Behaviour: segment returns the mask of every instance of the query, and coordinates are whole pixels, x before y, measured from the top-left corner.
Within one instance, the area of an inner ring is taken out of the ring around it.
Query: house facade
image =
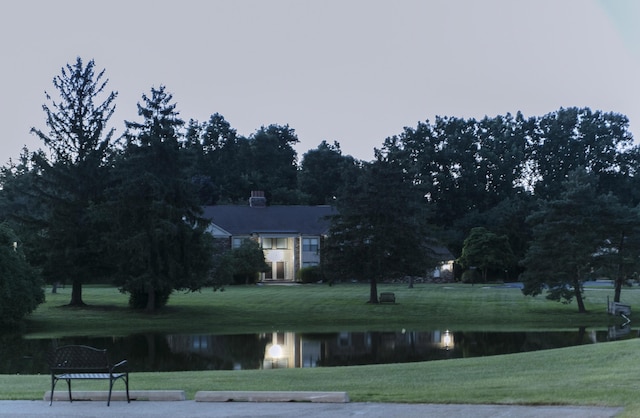
[[[329,229],[329,217],[337,212],[330,206],[276,205],[268,206],[263,192],[252,192],[248,205],[218,205],[205,207],[203,216],[212,221],[208,231],[216,238],[228,240],[230,247],[234,248],[239,247],[244,240],[249,239],[257,241],[263,249],[266,263],[270,266],[270,271],[261,274],[261,281],[295,281],[297,271],[304,267],[318,265],[320,261],[320,251],[323,240]]]

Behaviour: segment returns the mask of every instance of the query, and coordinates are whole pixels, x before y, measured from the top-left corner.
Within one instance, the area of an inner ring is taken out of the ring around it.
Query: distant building
[[[208,206],[204,208],[204,217],[211,220],[209,230],[215,238],[228,239],[232,248],[239,247],[244,240],[249,239],[256,240],[264,250],[265,260],[272,269],[266,273],[261,273],[261,281],[296,281],[296,271],[303,267],[318,265],[320,261],[320,251],[322,243],[328,232],[330,221],[328,217],[337,213],[334,207],[328,206],[282,205],[268,206],[263,191],[253,191],[247,205],[222,205]]]

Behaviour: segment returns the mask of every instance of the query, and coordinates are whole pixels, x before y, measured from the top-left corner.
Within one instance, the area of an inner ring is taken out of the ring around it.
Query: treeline
[[[625,116],[582,108],[560,109],[543,116],[526,118],[520,113],[481,119],[437,118],[406,129],[381,143],[372,161],[361,161],[342,153],[339,143],[323,142],[299,158],[293,147],[299,141],[293,127],[277,125],[261,127],[248,137],[240,136],[220,113],[213,114],[208,121],[183,120],[165,87],[153,88],[138,104],[139,121],[125,121],[126,133],[118,139],[109,125],[118,93],[108,91],[104,71],[96,73],[93,60],[85,65],[79,57],[74,64],[65,66],[53,82],[60,99],[48,97],[44,109],[48,131],[32,130],[43,141],[43,150],[24,150],[21,156],[4,167],[1,172],[0,217],[17,237],[14,255],[34,266],[48,283],[72,283],[71,305],[82,305],[82,283],[109,279],[130,295],[131,305],[153,310],[165,303],[174,289],[192,290],[223,284],[230,274],[206,229],[208,222],[201,217],[201,206],[224,203],[246,203],[252,189],[265,191],[269,204],[330,204],[339,207],[323,250],[321,272],[329,280],[348,278],[372,281],[370,302],[377,302],[376,282],[384,278],[423,275],[437,263],[433,249],[444,244],[458,259],[456,277],[462,280],[526,280],[525,293],[536,295],[546,287],[579,289],[552,293],[559,301],[581,296],[581,282],[597,274],[615,276],[618,286],[633,278],[637,267],[637,208],[640,198],[637,174],[640,158]]]

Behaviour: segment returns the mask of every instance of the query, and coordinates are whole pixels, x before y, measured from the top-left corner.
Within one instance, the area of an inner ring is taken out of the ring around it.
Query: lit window
[[[269,249],[273,248],[273,239],[271,238],[263,238],[262,241],[262,248],[265,249]]]
[[[277,238],[276,241],[276,248],[279,249],[287,249],[287,238]]]
[[[302,243],[302,248],[304,252],[317,252],[319,248],[319,243],[318,238],[303,238]]]

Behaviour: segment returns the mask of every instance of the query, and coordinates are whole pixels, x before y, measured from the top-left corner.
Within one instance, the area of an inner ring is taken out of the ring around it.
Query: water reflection
[[[279,332],[243,335],[184,335],[140,334],[123,337],[102,338],[74,337],[49,340],[41,339],[26,339],[14,334],[0,334],[0,374],[22,374],[48,373],[46,354],[53,347],[69,344],[84,344],[108,349],[113,360],[127,358],[133,371],[230,370],[321,367],[410,362],[504,354],[563,347],[637,337],[639,331],[626,327],[612,327],[607,330],[588,331],[583,328],[574,331],[552,332],[457,332],[449,330],[380,332],[341,332],[322,334]]]

